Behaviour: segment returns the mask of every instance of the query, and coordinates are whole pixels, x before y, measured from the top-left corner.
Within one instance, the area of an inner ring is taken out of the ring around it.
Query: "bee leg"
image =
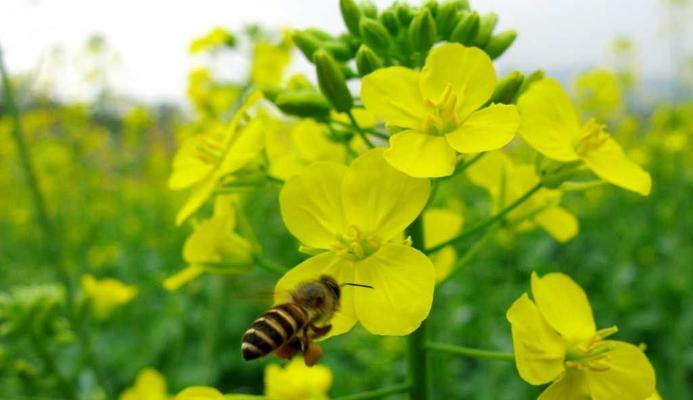
[[[304,359],[305,365],[310,367],[316,364],[319,360],[323,352],[321,347],[317,343],[310,341],[304,352]]]
[[[310,325],[309,327],[312,332],[311,338],[316,339],[325,336],[332,328],[332,326],[333,325],[330,324],[320,327],[314,325]]]
[[[296,354],[304,350],[304,344],[299,337],[295,337],[290,340],[278,348],[275,353],[279,358],[286,359],[290,359]]]

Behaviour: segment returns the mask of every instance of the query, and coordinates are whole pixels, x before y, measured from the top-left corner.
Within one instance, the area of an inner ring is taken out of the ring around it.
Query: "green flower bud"
[[[414,18],[409,27],[409,38],[413,49],[417,51],[424,52],[428,51],[433,45],[436,39],[436,23],[428,8],[425,7],[420,9],[419,13]]]
[[[399,3],[396,8],[397,15],[401,26],[408,26],[415,15],[415,11],[407,4],[403,3]]]
[[[544,72],[541,70],[536,70],[524,78],[525,79],[513,98],[512,103],[516,103],[519,97],[529,88],[531,84],[544,78]]]
[[[331,55],[323,50],[318,50],[314,55],[314,63],[316,67],[319,85],[323,93],[333,106],[336,111],[343,112],[350,110],[353,104],[353,99],[351,94],[348,89],[344,75],[340,67]]]
[[[368,47],[366,45],[362,45],[356,54],[356,63],[359,75],[364,76],[382,67],[383,63],[381,59]]]
[[[303,31],[311,35],[316,39],[319,41],[330,41],[334,40],[334,37],[330,34],[322,30],[315,28],[308,28],[304,30]]]
[[[460,19],[451,34],[449,40],[452,42],[457,42],[467,46],[471,45],[475,36],[476,36],[480,23],[480,17],[476,11],[470,13],[465,11],[461,13]]]
[[[305,118],[309,117],[317,119],[324,119],[329,117],[330,111],[330,105],[327,99],[319,92],[312,88],[306,88],[289,91],[286,91],[276,96],[274,102],[280,110],[289,115]]]
[[[362,12],[364,16],[371,18],[377,18],[377,8],[373,2],[369,0],[362,0],[360,6]]]
[[[300,50],[309,61],[312,61],[313,55],[320,47],[320,42],[311,34],[307,32],[303,31],[292,31],[292,39],[294,43]]]
[[[381,23],[384,25],[391,35],[395,36],[399,32],[400,26],[396,11],[392,8],[389,8],[381,13],[380,18]]]
[[[386,28],[378,21],[374,19],[363,17],[360,22],[360,31],[363,42],[376,51],[387,51],[391,44],[391,38]]]
[[[437,0],[429,0],[424,3],[422,9],[425,8],[429,10],[431,14],[435,19],[438,7],[438,3]]]
[[[438,6],[436,17],[436,24],[438,32],[443,38],[448,38],[460,20],[463,3],[459,1],[449,0]]]
[[[515,40],[517,36],[517,32],[514,30],[508,30],[496,35],[492,36],[486,45],[484,49],[487,54],[493,59],[497,58],[505,52]]]
[[[521,86],[524,80],[523,74],[515,70],[507,75],[498,82],[497,82],[495,90],[486,105],[493,103],[512,104],[517,92]]]
[[[351,50],[348,45],[342,42],[336,41],[325,43],[322,47],[332,55],[336,59],[340,61],[347,61],[351,59],[354,54]]]
[[[490,39],[493,31],[498,21],[498,17],[496,13],[491,12],[482,16],[480,20],[479,28],[473,41],[473,45],[480,48],[484,48]]]
[[[358,37],[360,35],[359,24],[361,17],[361,9],[357,5],[354,0],[340,0],[340,8],[342,17],[349,32]]]

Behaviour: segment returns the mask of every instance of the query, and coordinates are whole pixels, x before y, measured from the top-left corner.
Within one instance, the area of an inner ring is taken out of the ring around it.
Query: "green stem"
[[[451,175],[447,177],[446,177],[442,179],[449,179],[458,175],[462,173],[469,167],[481,159],[487,153],[483,152],[477,154],[469,160],[465,160],[457,165],[455,169]]]
[[[375,128],[361,127],[362,130],[372,135],[382,139],[389,139],[390,135]],[[347,123],[340,121],[332,119],[331,118],[330,122],[333,123],[340,125],[344,127],[352,127],[353,125],[354,124]]]
[[[496,229],[491,229],[486,232],[482,237],[469,248],[465,252],[458,260],[450,272],[443,280],[438,283],[438,287],[452,278],[451,277],[460,271],[488,244]]]
[[[268,259],[259,253],[255,258],[257,265],[270,272],[277,274],[283,275],[287,272],[286,268]]]
[[[435,352],[445,353],[480,359],[507,361],[514,361],[514,355],[510,353],[477,349],[466,347],[446,344],[430,342],[426,344],[426,349]]]
[[[365,400],[381,398],[389,395],[406,392],[411,388],[411,384],[407,383],[401,384],[370,391],[344,396],[335,398],[334,400]]]
[[[479,232],[482,231],[500,221],[509,213],[530,198],[535,193],[542,188],[542,183],[539,182],[520,197],[493,216],[486,220],[466,230],[459,235],[449,240],[432,247],[423,251],[427,254],[432,253],[446,246],[457,243],[462,240]]]
[[[360,127],[351,110],[350,110],[346,112],[352,124],[369,148],[374,148],[375,146],[367,136],[364,130]]]
[[[411,385],[409,392],[411,400],[428,400],[432,398],[432,387],[430,357],[425,348],[428,334],[427,321],[424,320],[416,331],[409,335],[407,339],[408,355],[408,364],[409,378]],[[413,223],[407,228],[406,232],[412,240],[412,246],[417,249],[422,250],[424,247],[424,236],[422,215],[419,215]]]

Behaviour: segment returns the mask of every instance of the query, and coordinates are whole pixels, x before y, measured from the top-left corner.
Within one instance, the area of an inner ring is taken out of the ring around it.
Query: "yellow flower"
[[[152,368],[145,368],[138,372],[135,383],[132,387],[128,388],[120,395],[119,400],[164,400],[168,399],[165,379],[159,372]]]
[[[462,230],[464,222],[462,215],[456,212],[441,208],[432,208],[426,210],[423,215],[424,236],[426,248],[431,248],[447,241],[458,235]],[[449,245],[429,255],[435,269],[436,282],[442,281],[451,273],[457,258],[457,253],[453,245]]]
[[[617,332],[616,326],[597,331],[589,302],[582,288],[567,276],[560,273],[550,273],[541,278],[533,272],[531,282],[533,300],[525,293],[508,309],[507,318],[511,325],[516,365],[521,378],[534,386],[553,382],[540,396],[539,400],[578,400],[589,398],[596,400],[639,400],[647,398],[655,392],[655,376],[654,371],[646,356],[638,347],[628,343],[604,339]]]
[[[251,71],[251,78],[252,82],[260,86],[277,86],[281,83],[284,71],[290,60],[291,48],[290,43],[286,40],[277,45],[262,41],[256,43],[254,49],[254,56]]]
[[[190,54],[194,54],[206,51],[214,51],[226,46],[232,47],[235,43],[235,38],[226,29],[219,27],[215,27],[206,34],[193,40],[190,45],[189,50]]]
[[[283,368],[277,365],[273,364],[268,365],[265,370],[265,394],[268,400],[324,400],[328,398],[327,394],[332,383],[333,377],[329,368],[322,365],[318,365],[311,367],[307,367],[300,357],[295,357]]]
[[[420,214],[429,196],[430,184],[428,180],[410,177],[390,167],[382,156],[383,149],[373,149],[358,157],[348,168],[336,163],[324,162],[315,163],[303,173],[289,180],[280,192],[280,205],[282,217],[289,231],[306,246],[325,251],[299,264],[282,277],[275,287],[275,302],[287,301],[287,294],[302,282],[314,280],[323,274],[331,275],[339,282],[352,282],[373,286],[374,289],[347,287],[342,290],[341,307],[333,319],[331,335],[341,334],[351,329],[358,320],[370,333],[386,335],[405,335],[416,329],[429,313],[433,297],[434,269],[430,260],[418,250],[397,241],[406,227]]]
[[[186,241],[183,248],[183,258],[189,266],[169,277],[162,283],[167,290],[174,290],[199,276],[205,272],[214,272],[237,273],[243,271],[253,264],[253,245],[245,238],[239,235],[236,231],[237,205],[234,196],[220,196],[215,199],[214,213],[212,218],[203,221],[196,225],[193,232]]]
[[[453,172],[456,162],[456,152],[467,154],[499,149],[511,141],[517,130],[519,119],[515,106],[497,104],[478,110],[492,95],[496,82],[496,74],[490,58],[478,48],[468,48],[458,44],[446,43],[430,51],[422,72],[398,66],[379,69],[363,78],[362,82],[361,97],[366,108],[391,126],[404,130],[392,136],[385,157],[392,166],[414,177],[435,177],[448,176]]]
[[[521,116],[520,133],[527,143],[542,154],[552,159],[563,162],[581,161],[603,180],[626,189],[645,195],[649,194],[651,186],[651,179],[649,174],[627,158],[619,144],[605,131],[605,127],[591,120],[581,126],[576,113],[567,95],[558,82],[552,79],[544,79],[531,85],[528,91],[521,96],[518,102],[518,106]]]
[[[114,309],[129,302],[137,295],[138,291],[137,287],[133,285],[128,285],[114,278],[106,278],[98,280],[91,274],[82,275],[81,281],[83,289],[90,300],[96,317],[102,319],[108,317]]]
[[[215,388],[204,386],[191,386],[183,390],[175,396],[174,400],[224,400],[225,396]]]
[[[508,156],[500,151],[488,153],[474,164],[468,167],[466,173],[471,182],[487,190],[494,200],[495,212],[500,210],[520,197],[537,184],[539,180],[532,165],[515,165]],[[506,220],[512,225],[514,220],[519,223],[515,228],[519,230],[529,229],[537,225],[543,229],[559,242],[565,242],[571,239],[578,233],[579,225],[577,218],[567,210],[559,206],[562,195],[562,191],[543,188],[507,215]]]
[[[602,119],[608,118],[621,111],[623,104],[623,99],[621,85],[616,74],[606,69],[600,68],[584,73],[577,77],[573,84],[577,107],[581,112],[593,114]]]
[[[266,115],[265,132],[265,149],[269,163],[268,174],[282,180],[286,180],[307,168],[314,161],[332,161],[344,163],[346,155],[346,150],[343,146],[328,139],[325,133],[326,126],[309,119],[302,119],[290,128],[280,121]]]
[[[262,98],[262,93],[254,92],[247,99],[227,126],[223,127],[220,132],[216,131],[201,135],[194,136],[186,140],[178,151],[173,162],[173,171],[169,180],[169,187],[174,190],[178,190],[190,187],[191,193],[187,201],[183,206],[176,217],[176,223],[180,225],[190,216],[202,206],[211,195],[220,179],[232,174],[256,159],[263,146],[262,126],[260,119],[253,119],[246,126],[241,126],[242,119],[252,105]]]

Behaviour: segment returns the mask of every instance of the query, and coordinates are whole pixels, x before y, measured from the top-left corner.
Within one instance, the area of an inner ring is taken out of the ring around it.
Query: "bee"
[[[333,316],[339,309],[341,289],[337,281],[331,276],[323,275],[317,280],[303,283],[292,292],[290,301],[275,306],[257,318],[246,331],[243,335],[241,349],[244,360],[253,360],[274,352],[278,357],[288,359],[292,357],[299,352],[303,353],[306,365],[311,366],[317,363],[322,353],[320,346],[312,341],[326,335],[331,330],[332,326],[329,322]],[[351,283],[344,283],[340,286],[346,285],[369,288],[372,286]]]

